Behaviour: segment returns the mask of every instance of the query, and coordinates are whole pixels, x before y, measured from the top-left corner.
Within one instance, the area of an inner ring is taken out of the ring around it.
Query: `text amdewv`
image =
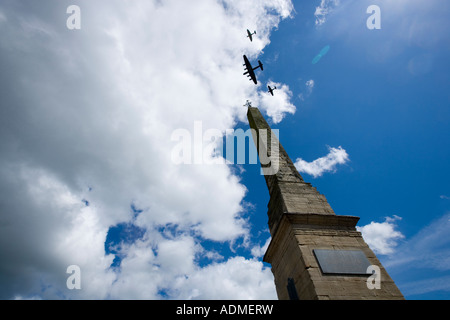
[[[176,315],[201,315],[206,318],[210,313],[217,313],[217,312],[221,315],[271,315],[273,310],[273,305],[259,305],[247,304],[241,305],[239,304],[235,305],[231,304],[227,305],[225,304],[219,309],[211,309],[211,307],[190,307],[183,303],[183,306],[177,307]]]
[[[274,305],[235,305],[229,304],[231,305],[223,305],[220,311],[220,314],[235,315],[233,314],[246,315],[264,315],[268,314],[268,315],[272,314],[273,306]]]

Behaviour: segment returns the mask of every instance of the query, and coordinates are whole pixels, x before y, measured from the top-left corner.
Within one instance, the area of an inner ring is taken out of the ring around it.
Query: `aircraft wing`
[[[248,38],[249,38],[251,42],[253,40],[252,33],[251,34],[250,30],[247,29]]]
[[[257,81],[253,68],[245,54],[243,57],[244,59],[245,65],[246,69],[245,67],[246,72],[243,74],[246,75],[256,84],[257,84]]]

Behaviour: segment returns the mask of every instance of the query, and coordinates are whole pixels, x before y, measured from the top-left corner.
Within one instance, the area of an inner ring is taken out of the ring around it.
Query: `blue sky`
[[[447,144],[450,118],[448,17],[450,5],[441,1],[359,1],[343,0],[287,1],[198,0],[193,3],[179,0],[155,1],[67,1],[45,0],[37,2],[5,0],[0,5],[0,250],[0,299],[277,299],[270,266],[261,262],[270,237],[267,226],[268,192],[258,164],[230,165],[204,163],[211,158],[210,140],[196,137],[211,129],[217,132],[248,127],[244,104],[247,99],[260,108],[273,128],[279,129],[280,140],[306,181],[311,182],[328,200],[336,214],[360,216],[359,229],[408,299],[448,299],[450,295],[450,224],[449,151]],[[243,76],[242,55],[264,62],[264,72],[257,71],[258,87]],[[381,30],[368,30],[366,8],[375,4],[381,8]],[[81,290],[68,290],[66,269],[73,264],[81,268]],[[81,13],[81,29],[67,29],[67,7],[77,3]],[[189,150],[188,163],[180,163],[178,149]],[[258,30],[252,43],[246,36],[246,29]],[[267,92],[267,84],[277,87],[272,98]]]
[[[404,2],[401,12],[391,7],[390,1],[341,1],[341,5],[331,6],[333,10],[322,25],[315,24],[314,12],[317,4],[313,2],[295,2],[295,18],[283,21],[271,38],[271,43],[264,51],[263,60],[267,61],[264,77],[288,84],[293,94],[292,100],[297,107],[296,115],[288,115],[277,127],[280,131],[281,141],[294,162],[298,157],[310,162],[329,153],[327,146],[345,148],[350,160],[336,167],[335,171],[316,178],[303,172],[303,177],[325,195],[337,214],[347,214],[360,216],[359,226],[365,226],[372,222],[383,223],[386,217],[401,217],[392,222],[396,231],[404,235],[394,240],[391,254],[378,254],[398,285],[409,299],[448,299],[449,262],[448,258],[449,242],[448,231],[449,205],[448,162],[450,154],[446,146],[449,135],[449,49],[448,35],[443,33],[446,23],[431,28],[432,21],[442,21],[449,8],[441,3],[431,2],[423,8],[415,2]],[[395,265],[396,257],[407,255],[404,251],[413,251],[414,241],[420,242],[419,235],[427,238],[436,230],[429,226],[436,226],[438,220],[445,225],[447,231],[440,233],[441,239],[436,239],[436,246],[423,246],[422,259],[414,259],[409,263]],[[370,4],[378,4],[381,9],[382,29],[378,30],[367,30],[366,21],[370,15],[365,12]],[[443,263],[438,269],[426,264],[427,255],[439,256]],[[315,65],[313,59],[327,45],[330,49]],[[437,278],[444,282],[439,291],[431,285]],[[306,84],[312,78],[315,87],[310,92]],[[259,211],[264,211],[265,199],[259,203]],[[248,176],[251,191],[256,182]],[[424,29],[414,29],[423,24]],[[346,26],[339,25],[345,20]]]

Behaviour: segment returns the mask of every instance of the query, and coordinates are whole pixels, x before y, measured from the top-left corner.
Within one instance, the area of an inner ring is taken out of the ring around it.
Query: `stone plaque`
[[[321,269],[324,274],[361,275],[371,275],[366,271],[371,264],[368,260],[364,253],[360,250],[332,250],[314,249],[313,251]]]

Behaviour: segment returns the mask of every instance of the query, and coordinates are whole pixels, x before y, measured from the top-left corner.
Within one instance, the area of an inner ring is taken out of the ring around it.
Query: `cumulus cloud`
[[[276,87],[276,89],[274,92],[274,96],[271,96],[268,92],[264,91],[263,92],[259,91],[259,93],[255,100],[256,100],[260,109],[265,111],[270,118],[271,118],[273,123],[276,124],[282,121],[286,114],[294,114],[297,108],[290,101],[292,97],[292,93],[289,88],[289,86],[284,84],[275,82],[270,80],[267,85],[273,88]]]
[[[299,172],[304,173],[311,175],[315,178],[321,176],[326,172],[332,172],[336,170],[337,165],[347,163],[349,160],[349,156],[346,151],[341,146],[337,148],[329,147],[329,154],[323,157],[317,159],[311,162],[307,162],[299,157],[294,164]]]
[[[334,10],[340,3],[340,0],[321,0],[320,5],[316,7],[314,15],[316,19],[315,24],[319,26],[325,23],[327,18]]]
[[[214,263],[193,273],[188,277],[184,277],[179,279],[174,289],[177,290],[177,297],[181,299],[211,299],[211,297],[218,299],[257,300],[262,299],[266,300],[268,299],[273,300],[277,299],[276,293],[273,288],[273,275],[270,269],[264,267],[261,261],[250,259],[246,259],[242,257],[236,257],[230,259],[224,263]]]
[[[308,91],[309,95],[311,93],[314,87],[315,83],[313,79],[309,80],[306,83],[306,87]]]
[[[71,298],[94,299],[203,297],[208,298],[273,298],[275,293],[270,271],[258,261],[237,257],[218,263],[218,255],[210,253],[201,241],[230,242],[249,237],[249,227],[242,202],[247,190],[227,165],[176,165],[171,160],[171,133],[178,128],[191,129],[195,121],[202,121],[204,127],[225,130],[246,119],[243,104],[248,97],[259,96],[264,109],[274,122],[281,121],[285,113],[295,111],[289,101],[289,87],[280,84],[280,106],[269,104],[242,74],[242,53],[255,59],[270,42],[270,31],[292,12],[291,1],[262,1],[258,2],[198,0],[194,4],[183,1],[132,1],[112,0],[107,3],[100,1],[79,1],[82,18],[81,30],[70,31],[66,27],[68,1],[41,1],[19,6],[15,1],[1,2],[0,9],[2,36],[0,40],[0,77],[2,104],[0,111],[0,298]],[[141,232],[136,238],[116,239],[116,250],[104,247],[111,227],[131,224]],[[78,264],[82,271],[82,291],[69,291],[66,287],[66,267]],[[212,281],[231,282],[225,291],[213,290],[200,281],[203,274]],[[251,43],[244,35],[248,27],[258,29],[258,37]],[[233,279],[241,271],[249,277],[243,282]],[[198,264],[199,258],[214,261],[206,266]],[[120,262],[112,268],[120,253]]]
[[[305,82],[304,87],[305,88],[304,92],[299,94],[298,97],[299,99],[303,101],[312,94],[315,85],[315,81],[312,79],[309,80]]]
[[[357,226],[357,230],[361,232],[364,239],[371,249],[376,253],[384,255],[392,254],[398,244],[398,241],[404,238],[404,235],[400,232],[395,230],[396,226],[395,221],[403,219],[395,215],[392,217],[387,217],[384,222],[380,223],[376,222],[372,222],[366,226],[358,227]]]
[[[263,246],[256,245],[251,249],[251,253],[253,257],[258,258],[263,257],[268,248],[271,241],[271,238],[268,238]]]

